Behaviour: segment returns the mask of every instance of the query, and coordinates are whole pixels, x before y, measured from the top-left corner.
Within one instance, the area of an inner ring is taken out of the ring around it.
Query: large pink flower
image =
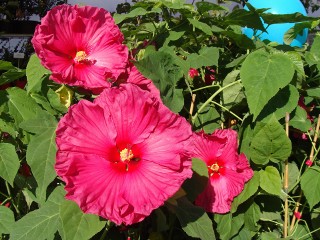
[[[173,113],[149,93],[132,84],[123,84],[118,88],[106,88],[93,103],[83,100],[70,108],[68,113],[60,120],[57,130],[56,142],[58,149],[55,168],[58,174],[66,184],[67,198],[76,202],[84,212],[97,214],[118,224],[132,224],[140,221],[150,214],[152,210],[160,206],[179,189],[184,180],[192,175],[190,158],[186,152],[192,133],[190,125],[185,119]]]
[[[237,132],[230,129],[226,129],[224,130],[216,130],[212,135],[208,135],[203,132],[195,133],[194,136],[194,155],[202,160],[207,164],[209,177],[208,183],[204,191],[196,199],[195,204],[204,208],[207,212],[222,213],[230,212],[231,204],[235,196],[239,195],[243,189],[245,183],[253,176],[253,172],[249,165],[246,155],[237,153],[238,144],[237,143]]]
[[[122,43],[124,38],[109,12],[101,8],[86,6],[82,7],[65,5],[61,5],[54,8],[41,20],[41,24],[37,26],[32,41],[36,53],[40,59],[42,64],[52,72],[51,78],[56,82],[76,86],[80,86],[89,89],[97,89],[106,87],[110,87],[111,83],[117,79],[119,75],[125,71],[128,59],[128,48]]]

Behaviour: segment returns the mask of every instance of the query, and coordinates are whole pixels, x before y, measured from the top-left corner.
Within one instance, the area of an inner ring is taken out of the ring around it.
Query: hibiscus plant
[[[320,20],[295,14],[277,15],[266,14],[264,9],[244,10],[240,4],[232,7],[203,1],[187,5],[184,0],[136,1],[123,12],[112,14],[104,9],[88,6],[59,5],[48,11],[37,27],[31,42],[35,52],[30,58],[26,69],[20,69],[5,61],[0,61],[0,223],[1,239],[25,240],[60,239],[126,239],[178,239],[223,239],[320,239],[320,171],[318,153],[320,81],[320,35],[314,34]],[[266,31],[264,24],[280,24],[287,22],[298,23],[284,35],[284,43],[261,41],[258,36],[250,39],[241,32],[243,27]],[[311,39],[301,47],[291,47],[291,43],[303,28],[308,28]],[[26,76],[27,84],[20,86],[16,80]]]

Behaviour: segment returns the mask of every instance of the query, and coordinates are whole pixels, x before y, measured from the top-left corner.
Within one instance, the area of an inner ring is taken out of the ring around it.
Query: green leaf
[[[28,81],[27,87],[27,91],[28,93],[33,92],[40,92],[41,90],[41,85],[43,80],[45,79],[44,76],[51,74],[51,72],[45,68],[44,68],[36,54],[33,54],[30,58],[26,68],[27,81]]]
[[[277,169],[276,168],[271,166],[268,166],[264,169],[266,170],[261,170],[259,171],[260,175],[260,187],[265,191],[270,194],[277,195],[278,197],[281,193],[282,186],[281,182],[281,178],[279,173]]]
[[[175,63],[174,57],[170,54],[166,52],[152,52],[144,58],[138,62],[134,62],[140,72],[145,76],[153,81],[153,82],[161,92],[162,99],[165,105],[175,112],[179,112],[183,107],[182,94],[181,89],[176,89],[177,82],[183,75],[182,69],[177,65]]]
[[[318,34],[317,33],[314,39],[311,47],[310,52],[313,56],[314,59],[314,63],[317,64],[318,69],[320,69],[320,35]]]
[[[244,223],[244,214],[239,214],[235,216],[234,216],[230,213],[226,213],[228,214],[215,214],[214,216],[214,220],[217,224],[217,228],[216,229],[219,234],[219,239],[224,240],[228,240],[233,236],[237,234]]]
[[[202,111],[202,112],[198,114],[197,118],[195,120],[194,126],[196,130],[203,130],[207,133],[211,133],[216,129],[220,127],[220,121],[221,121],[220,117],[220,113],[213,107],[209,105],[207,105]],[[199,108],[201,106],[200,104]]]
[[[195,206],[185,198],[177,199],[178,204],[175,208],[176,212],[176,216],[177,216],[183,229],[190,237],[199,238],[202,240],[215,240],[215,235],[213,229],[212,223],[210,219],[206,213],[202,208]]]
[[[275,96],[273,96],[265,106],[259,115],[257,119],[258,121],[262,121],[266,122],[273,115],[275,116],[277,120],[284,118],[287,112],[290,113],[297,107],[297,105],[299,98],[299,93],[298,91],[293,85],[289,84],[289,85],[280,90]]]
[[[151,10],[153,11],[148,11],[143,8],[139,7],[138,7],[134,9],[133,10],[126,14],[114,14],[113,17],[116,24],[119,24],[125,20],[129,18],[134,18],[138,16],[143,16],[150,13],[159,13],[160,9],[159,10],[155,9]]]
[[[192,161],[192,166],[193,174],[191,179],[187,179],[184,183],[182,187],[186,191],[188,199],[193,202],[196,198],[204,189],[207,185],[208,181],[208,170],[207,166],[204,161],[200,160],[202,159],[193,158]]]
[[[168,45],[171,41],[175,41],[181,38],[185,33],[185,31],[178,32],[174,31],[170,31],[169,35],[166,39],[163,45],[164,46],[168,46]]]
[[[279,14],[265,13],[261,13],[261,15],[263,19],[266,24],[270,24],[287,23],[294,23],[306,21],[310,21],[317,20],[317,18],[306,16],[305,17],[302,13],[296,12],[297,13],[285,14]]]
[[[48,112],[42,111],[43,112],[39,112],[37,116],[34,118],[23,121],[20,125],[20,127],[26,131],[33,133],[40,134],[45,131],[49,129],[53,130],[56,128],[57,122],[54,116],[50,115]]]
[[[310,231],[307,226],[299,224],[298,224],[296,228],[294,230],[292,235],[291,237],[290,235],[291,239],[308,240],[313,240],[316,238],[313,238],[311,233],[310,232]]]
[[[307,118],[307,114],[306,110],[305,110],[299,106],[298,105],[292,114],[291,113],[291,118],[289,123],[291,126],[304,132],[307,132],[311,127],[311,123],[310,119]]]
[[[13,212],[8,208],[4,206],[0,206],[0,234],[9,234],[15,221]]]
[[[59,218],[59,205],[52,203],[48,203],[39,209],[34,211],[30,212],[13,224],[12,229],[10,235],[10,239],[15,240],[30,240],[30,239],[34,240],[53,239],[54,234],[58,230]]]
[[[190,67],[195,68],[200,68],[206,66],[216,66],[218,65],[219,53],[219,49],[215,47],[203,47],[199,52],[199,54],[194,53],[189,55],[187,59],[187,60],[190,64]]]
[[[314,167],[310,168],[306,171],[304,173],[301,177],[301,187],[311,209],[318,203],[320,202],[320,190],[319,192],[320,186],[320,173],[319,175],[320,168],[318,167]]]
[[[19,88],[11,88],[6,90],[8,94],[8,103],[9,111],[10,115],[14,118],[16,126],[19,127],[19,125],[22,121],[34,118],[35,115],[42,110],[38,104],[23,90]]]
[[[258,226],[257,222],[259,221],[261,213],[260,211],[260,207],[255,203],[252,203],[246,212],[245,211],[244,218],[245,224],[246,228],[247,228],[252,231],[257,231]]]
[[[257,117],[264,107],[273,96],[275,96],[278,91],[288,85],[292,79],[294,74],[294,69],[293,64],[290,58],[283,54],[269,54],[266,52],[261,50],[252,53],[247,57],[243,64],[241,68],[240,74],[243,84],[244,85],[250,111],[254,115],[254,119]]]
[[[0,75],[0,85],[12,82],[16,80],[25,76],[26,72],[25,70],[17,68],[13,68],[5,72]]]
[[[222,97],[223,102],[223,106],[229,109],[237,104],[239,104],[245,97],[243,90],[243,86],[239,81],[239,84],[232,85],[231,87],[226,88],[223,92],[223,99]],[[234,70],[227,75],[223,82],[224,87],[225,86],[235,81],[236,81],[237,78],[240,72],[239,70]]]
[[[285,131],[282,126],[273,115],[267,123],[258,122],[256,125],[251,143],[249,154],[252,161],[258,164],[264,165],[271,161],[275,163],[286,160],[290,156],[292,147],[291,142],[287,136]]]
[[[0,70],[2,71],[6,71],[14,68],[14,67],[11,62],[2,60],[0,60]]]
[[[243,203],[255,194],[258,190],[260,183],[260,177],[259,172],[254,172],[252,179],[251,179],[246,183],[242,192],[235,198],[234,199],[232,203],[231,212],[233,213],[237,211],[239,205]]]
[[[311,88],[307,89],[307,95],[311,97],[313,97],[320,98],[320,88],[318,87],[314,88]]]
[[[288,164],[289,172],[288,185],[288,189],[290,189],[295,186],[300,177],[300,172],[298,167],[296,163],[294,162],[289,162]]]
[[[263,31],[265,31],[265,29],[260,17],[257,11],[249,11],[242,9],[235,9],[224,19],[224,24],[233,25],[239,25],[239,26],[251,28]]]
[[[47,187],[53,180],[56,176],[56,173],[54,169],[55,158],[56,154],[55,134],[56,122],[55,125],[52,125],[42,132],[32,137],[27,149],[26,157],[27,161],[30,166],[32,170],[33,175],[37,181],[38,187],[36,191],[37,198],[41,201],[44,201],[46,198],[46,191]]]
[[[223,6],[209,2],[205,1],[201,1],[203,2],[196,2],[196,6],[198,11],[200,12],[198,13],[202,13],[210,11],[219,11],[223,10],[224,11],[228,11],[229,9]]]
[[[195,19],[188,18],[188,20],[193,26],[194,27],[200,30],[206,34],[210,36],[211,34],[212,36],[212,31],[211,27],[207,24],[199,21]]]
[[[87,214],[83,213],[75,202],[71,201],[64,201],[60,206],[59,213],[61,220],[62,224],[62,228],[64,239],[69,240],[85,240],[89,239],[101,230],[105,226],[106,222],[99,219],[99,216],[91,214]]]
[[[20,164],[18,156],[15,149],[15,146],[11,144],[7,143],[0,143],[0,176],[5,180],[10,183],[11,186],[13,186],[13,182],[16,175],[20,166]]]

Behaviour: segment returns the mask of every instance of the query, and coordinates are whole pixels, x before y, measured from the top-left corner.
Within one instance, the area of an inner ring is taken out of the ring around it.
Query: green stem
[[[241,80],[237,80],[237,81],[231,83],[223,87],[221,87],[208,99],[207,100],[199,109],[196,114],[192,117],[192,123],[194,123],[194,122],[198,116],[211,101],[220,93],[224,90],[232,86],[241,82]]]
[[[7,181],[5,181],[5,183],[8,194],[12,199],[11,203],[12,205],[15,209],[18,215],[20,215],[20,212],[18,208],[13,200],[10,189],[9,185]]]
[[[218,85],[209,85],[211,86],[207,86],[196,89],[192,91],[193,93],[199,91],[210,88],[215,87],[221,87]]]
[[[218,106],[224,110],[228,112],[240,121],[243,122],[243,119],[241,118],[237,115],[222,105],[214,101],[212,101],[212,103]]]

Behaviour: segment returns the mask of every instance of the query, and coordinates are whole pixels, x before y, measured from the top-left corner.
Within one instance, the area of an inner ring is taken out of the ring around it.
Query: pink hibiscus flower
[[[56,142],[58,149],[55,168],[58,174],[66,184],[66,198],[75,201],[84,212],[99,215],[116,223],[132,224],[142,220],[177,192],[184,180],[192,176],[191,161],[186,150],[192,135],[191,126],[184,118],[172,112],[149,93],[132,84],[123,84],[118,88],[106,88],[93,103],[83,99],[77,104],[72,106],[67,114],[60,120],[57,130]]]
[[[207,164],[209,177],[208,183],[204,191],[196,199],[195,204],[204,208],[208,212],[221,213],[225,213],[230,211],[232,200],[243,190],[245,182],[247,182],[253,176],[253,172],[249,165],[246,155],[237,153],[238,144],[237,143],[237,132],[230,129],[226,129],[224,130],[216,130],[212,135],[208,135],[203,132],[201,132],[194,134],[194,155],[202,160]]]
[[[124,38],[109,12],[101,8],[86,6],[82,7],[65,5],[59,5],[48,12],[46,16],[41,20],[41,24],[37,26],[32,41],[35,51],[44,66],[52,72],[51,79],[59,83],[75,86],[80,86],[89,89],[96,89],[110,87],[111,83],[115,81],[121,73],[125,72],[128,59],[128,48],[122,43]]]

